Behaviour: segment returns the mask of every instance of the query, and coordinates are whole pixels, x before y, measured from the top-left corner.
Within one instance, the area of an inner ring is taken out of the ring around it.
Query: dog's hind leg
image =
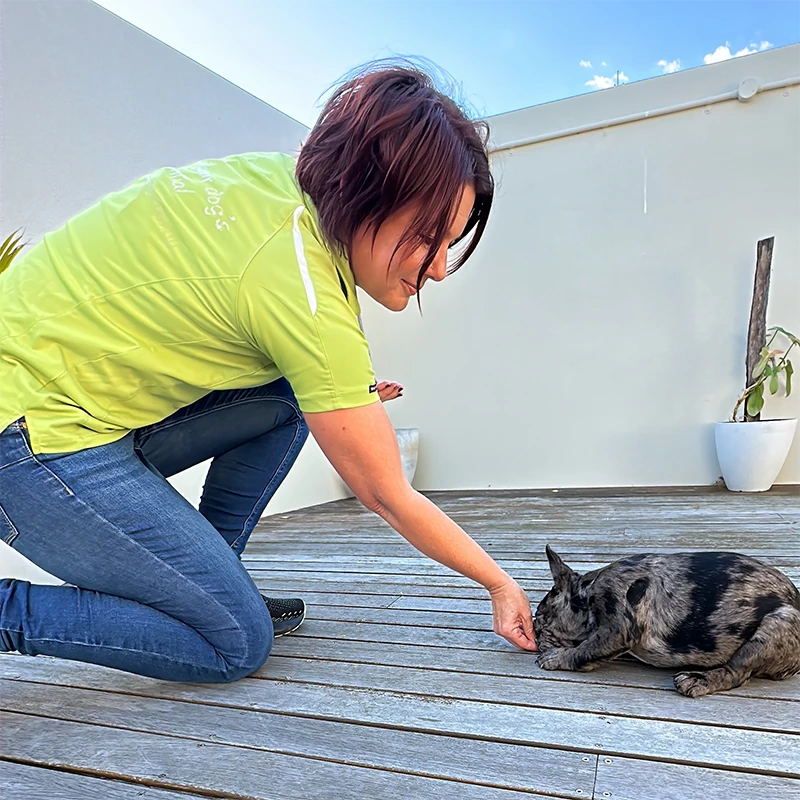
[[[705,671],[685,671],[674,675],[674,683],[680,693],[690,697],[697,697],[742,686],[753,677],[761,677],[778,680],[800,673],[800,610],[790,606],[782,606],[764,616],[752,637],[738,649],[725,665]]]

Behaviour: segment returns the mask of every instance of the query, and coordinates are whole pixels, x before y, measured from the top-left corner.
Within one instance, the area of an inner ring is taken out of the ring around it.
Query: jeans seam
[[[22,435],[23,444],[29,454],[29,456],[34,462],[40,466],[64,488],[67,494],[74,497],[75,495],[74,491],[51,469],[43,462],[35,456],[25,436]]]
[[[12,533],[9,538],[1,540],[7,545],[11,547],[11,543],[16,539],[19,534],[19,531],[6,512],[0,504],[0,513],[7,523],[11,529]]]
[[[0,471],[25,462],[33,459],[33,455],[26,455],[21,458],[11,462],[0,465]]]
[[[275,479],[280,472],[294,448],[300,436],[302,426],[299,419],[295,421],[296,432],[293,441],[287,449],[283,458],[265,487],[254,504],[253,508],[244,523],[242,530],[230,546],[233,550],[247,529],[249,523],[252,518],[256,508],[269,489]]]
[[[87,642],[66,641],[62,639],[58,639],[35,637],[25,637],[26,641],[35,642],[51,642],[62,644],[68,643],[72,645],[128,652],[146,655],[150,657],[163,659],[182,666],[198,668],[195,662],[187,662],[176,659],[166,655],[136,648],[119,647],[111,645],[98,645]],[[0,627],[0,630],[11,633],[24,634],[24,629],[15,629]],[[211,645],[215,652],[220,655],[216,649]],[[226,663],[228,662],[221,656]]]

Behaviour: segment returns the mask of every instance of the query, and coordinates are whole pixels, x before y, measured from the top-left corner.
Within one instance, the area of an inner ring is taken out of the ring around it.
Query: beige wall
[[[378,372],[406,385],[405,398],[390,405],[395,425],[420,428],[419,489],[712,484],[720,475],[713,442],[713,422],[727,418],[743,383],[745,346],[757,239],[776,236],[768,322],[800,332],[800,85],[758,94],[748,104],[734,100],[499,152],[493,161],[500,188],[483,243],[461,272],[423,290],[423,318],[413,309],[396,316],[370,303],[364,316]],[[496,145],[735,91],[743,78],[753,75],[765,83],[800,77],[800,46],[796,45],[491,118]],[[800,416],[799,390],[787,400],[768,399],[765,417]],[[800,483],[800,435],[777,481]]]

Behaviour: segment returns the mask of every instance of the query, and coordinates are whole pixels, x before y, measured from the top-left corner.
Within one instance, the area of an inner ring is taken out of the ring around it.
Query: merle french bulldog
[[[800,673],[800,593],[790,580],[778,570],[749,557],[731,552],[696,552],[669,554],[642,554],[627,557],[583,575],[573,572],[549,546],[545,548],[555,584],[536,609],[534,628],[539,651],[538,662],[542,668],[588,671],[609,660],[628,652],[643,662],[660,667],[703,667],[704,671],[683,671],[674,676],[675,687],[683,696],[696,697],[741,686],[753,676],[781,680]]]

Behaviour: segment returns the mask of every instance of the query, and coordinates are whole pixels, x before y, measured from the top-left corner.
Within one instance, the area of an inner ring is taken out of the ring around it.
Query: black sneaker
[[[274,629],[274,637],[283,636],[295,630],[301,625],[305,618],[306,608],[304,601],[298,598],[270,598],[261,594],[271,616]]]

